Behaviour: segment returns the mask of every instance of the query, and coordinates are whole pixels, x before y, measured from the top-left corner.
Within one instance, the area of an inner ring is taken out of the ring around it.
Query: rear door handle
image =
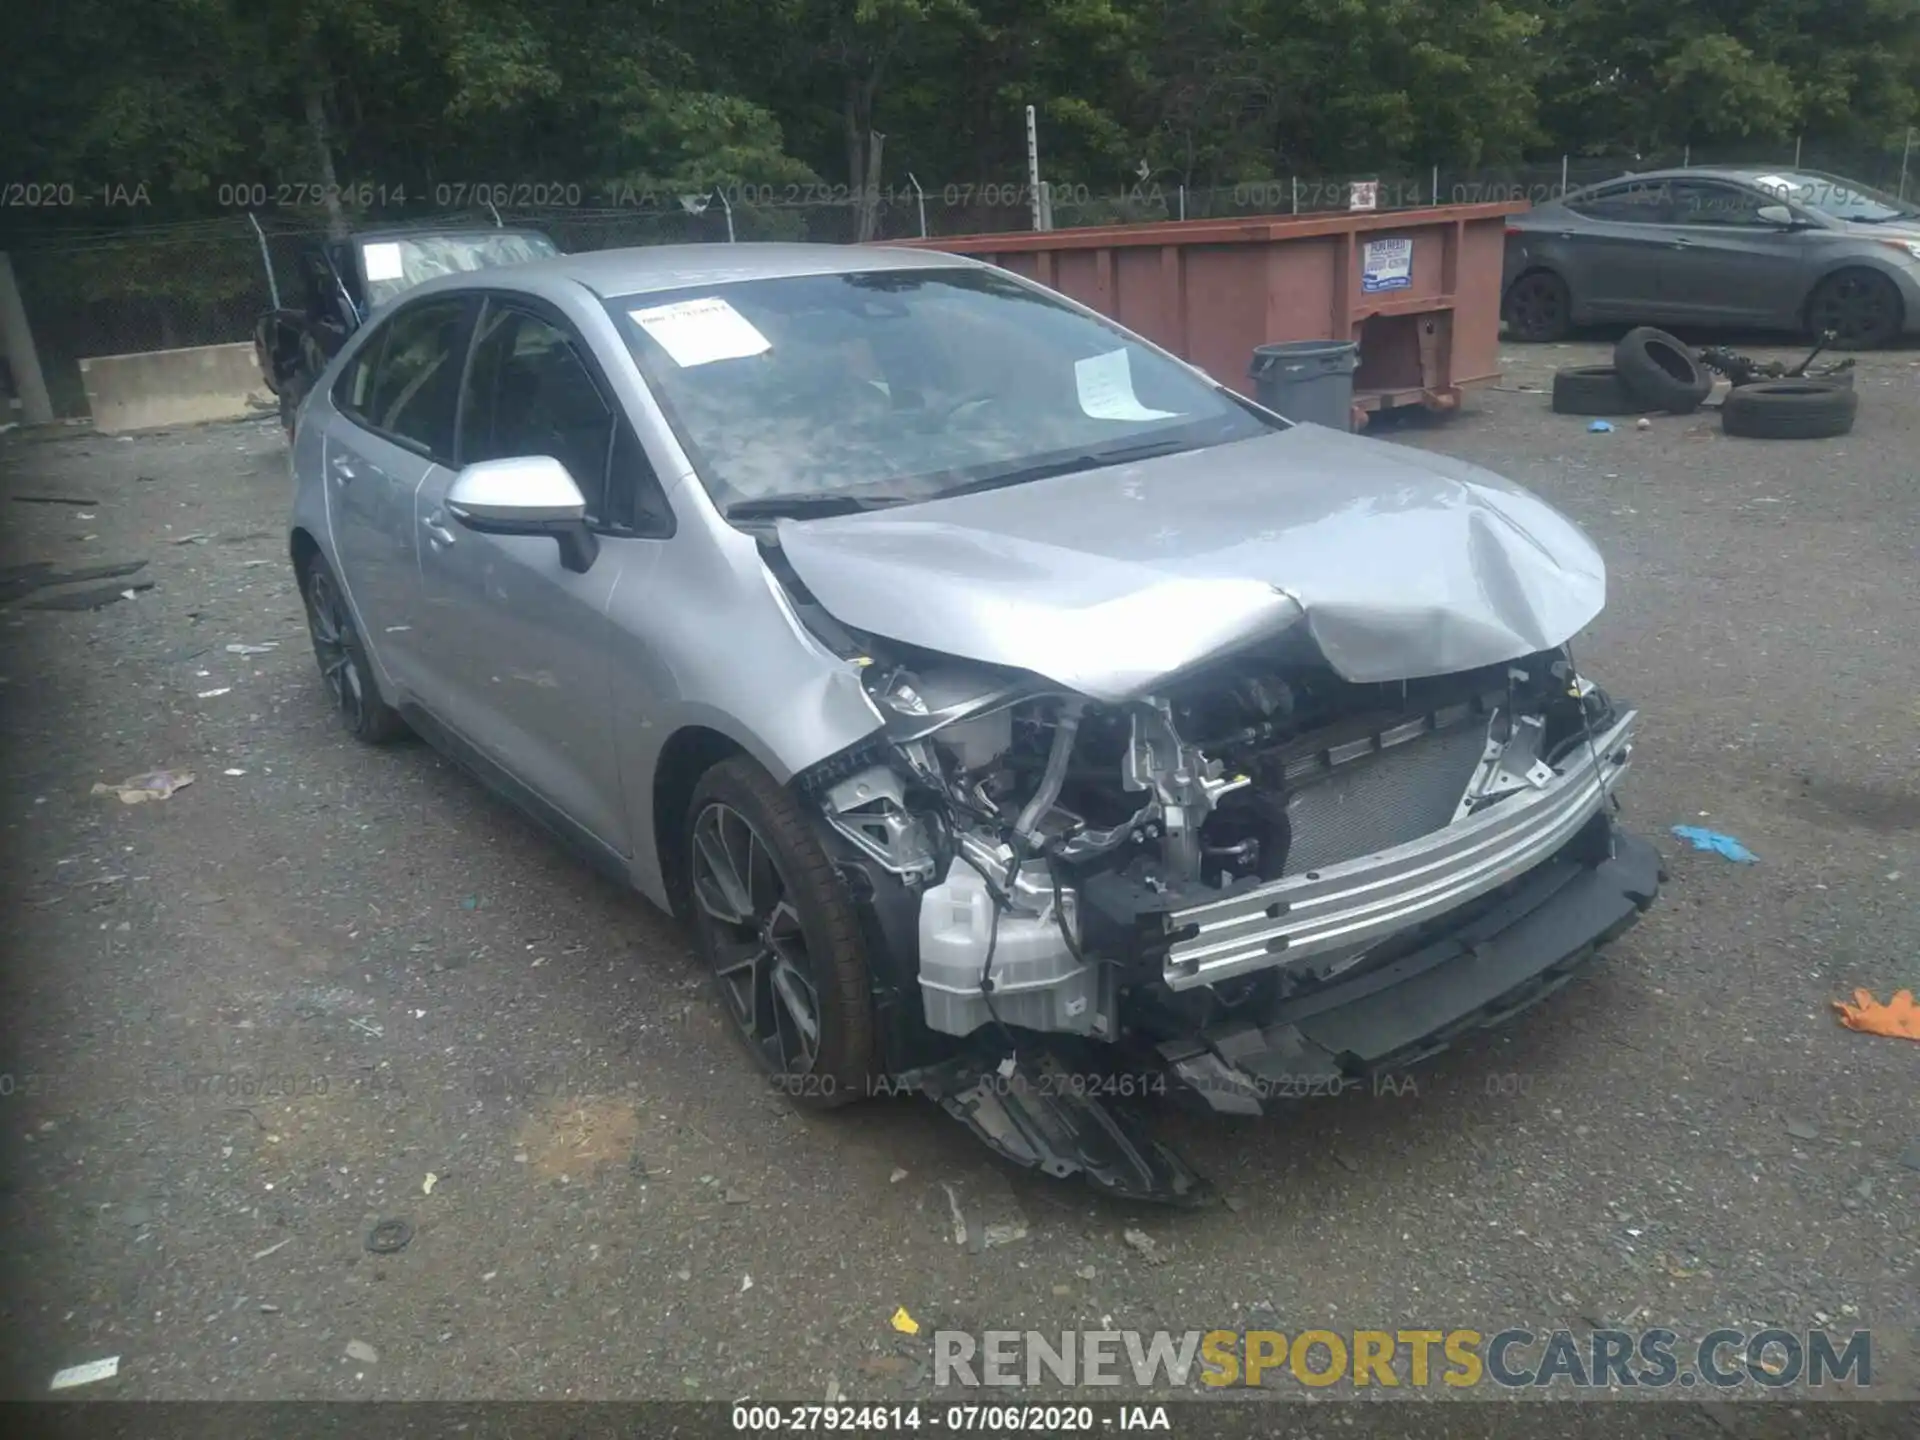
[[[446,522],[447,518],[444,510],[437,509],[422,520],[422,525],[429,537],[429,542],[436,550],[455,544],[456,536]]]
[[[329,469],[334,480],[337,485],[343,486],[351,482],[358,473],[352,465],[344,459],[336,457],[330,461]]]
[[[1671,247],[1677,249],[1686,249],[1691,248],[1690,241],[1684,238],[1679,238],[1671,241]]]

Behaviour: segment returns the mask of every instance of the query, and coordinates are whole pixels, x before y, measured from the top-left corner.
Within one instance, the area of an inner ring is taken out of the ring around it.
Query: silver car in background
[[[1920,206],[1821,171],[1699,168],[1632,174],[1533,208],[1508,220],[1502,315],[1516,339],[1558,341],[1574,326],[1604,322],[1778,330],[1820,335],[1831,331],[1842,348],[1873,348],[1920,331]]]
[[[1090,311],[987,265],[922,251],[791,245],[652,248],[563,257],[425,282],[349,342],[307,402],[297,426],[291,547],[321,668],[347,728],[370,742],[419,731],[613,875],[692,924],[728,1015],[772,1082],[802,1105],[836,1105],[883,1088],[924,1092],[1015,1161],[1129,1195],[1189,1200],[1202,1183],[1117,1100],[1163,1093],[1230,1114],[1361,1083],[1548,995],[1655,899],[1655,852],[1612,821],[1635,718],[1576,669],[1566,643],[1604,604],[1605,567],[1580,530],[1528,492],[1467,463],[1278,418]]]

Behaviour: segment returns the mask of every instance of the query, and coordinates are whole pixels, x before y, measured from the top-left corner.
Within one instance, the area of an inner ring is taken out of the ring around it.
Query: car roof
[[[1697,165],[1642,171],[1624,171],[1619,175],[1581,187],[1587,191],[1626,181],[1673,180],[1692,178],[1707,178],[1753,183],[1765,178],[1783,175],[1798,175],[1837,181],[1841,178],[1812,168],[1789,165],[1772,167],[1754,166]]]
[[[464,273],[457,278],[470,285],[519,287],[553,281],[574,282],[604,299],[746,280],[882,271],[964,267],[982,268],[982,263],[951,254],[915,249],[820,243],[764,242],[712,243],[643,246],[568,254]],[[442,285],[453,276],[429,283]]]

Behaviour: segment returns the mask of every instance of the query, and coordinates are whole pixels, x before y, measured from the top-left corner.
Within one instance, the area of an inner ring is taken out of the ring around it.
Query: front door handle
[[[456,536],[448,524],[444,510],[437,509],[422,520],[423,529],[427,532],[430,544],[437,550],[455,544]]]
[[[344,486],[356,478],[357,472],[351,464],[344,459],[336,457],[330,463],[330,472],[337,485]]]
[[[1684,238],[1679,238],[1671,241],[1671,248],[1678,249],[1686,249],[1690,248],[1690,241]]]

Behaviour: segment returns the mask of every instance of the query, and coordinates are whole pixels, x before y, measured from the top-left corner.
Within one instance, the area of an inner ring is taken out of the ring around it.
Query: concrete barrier
[[[96,431],[112,433],[273,413],[275,403],[260,374],[251,342],[236,343],[82,359],[79,366]]]

